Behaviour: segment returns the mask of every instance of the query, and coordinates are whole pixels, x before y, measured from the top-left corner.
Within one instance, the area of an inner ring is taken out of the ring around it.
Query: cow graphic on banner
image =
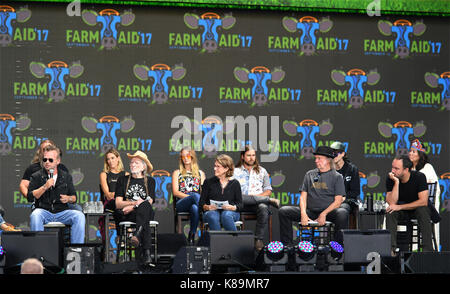
[[[84,68],[79,61],[73,62],[71,66],[68,66],[65,62],[61,61],[53,61],[46,65],[40,62],[30,62],[30,71],[35,77],[40,79],[45,77],[47,74],[50,78],[50,82],[48,84],[49,102],[53,101],[58,102],[62,101],[66,96],[66,89],[67,87],[65,79],[67,76],[71,78],[77,78],[81,76],[84,72]]]
[[[20,131],[24,131],[29,128],[31,124],[31,120],[25,115],[21,116],[17,119],[13,116],[9,114],[0,114],[0,155],[7,155],[11,153],[13,149],[13,144],[16,145],[13,141],[13,136],[12,132],[14,129]],[[34,139],[33,141],[34,145],[35,145]]]
[[[168,79],[170,78],[176,81],[183,79],[186,74],[186,69],[181,65],[175,65],[173,69],[169,66],[165,64],[156,64],[150,67],[150,68],[145,65],[140,65],[136,64],[133,68],[134,75],[141,81],[147,81],[150,77],[152,81],[152,90],[151,95],[153,98],[152,104],[160,104],[167,103],[169,96],[169,90]]]
[[[117,48],[118,40],[118,32],[117,28],[119,24],[123,26],[129,26],[133,23],[135,19],[135,15],[130,11],[125,11],[122,15],[117,11],[113,9],[104,9],[97,14],[97,12],[90,10],[84,10],[82,13],[82,18],[84,22],[90,26],[95,26],[100,23],[102,27],[100,34],[101,44],[100,50],[105,49],[109,50]]]
[[[17,12],[13,7],[6,5],[0,5],[0,46],[4,47],[12,44],[15,35],[14,32],[13,23],[16,21],[20,23],[27,22],[31,17],[31,11],[27,8],[20,8]]]
[[[203,14],[199,17],[198,15],[190,13],[186,13],[184,16],[184,21],[187,27],[194,30],[198,29],[200,26],[203,30],[201,41],[202,47],[202,52],[213,53],[218,51],[219,45],[219,40],[218,27],[226,30],[232,28],[237,20],[233,16],[227,15],[222,18],[216,13],[209,12]]]
[[[267,67],[261,66],[256,66],[249,71],[248,69],[241,67],[236,67],[234,70],[234,75],[237,80],[242,83],[246,83],[251,80],[253,83],[253,85],[251,93],[253,102],[252,105],[261,106],[266,105],[268,101],[269,93],[268,82],[278,83],[282,81],[285,77],[285,73],[281,68],[276,68],[271,72]]]
[[[382,20],[378,21],[378,28],[381,33],[386,36],[391,36],[394,32],[396,36],[395,43],[395,54],[394,58],[398,58],[403,59],[409,57],[411,48],[411,33],[415,36],[420,36],[424,33],[426,29],[426,25],[421,22],[417,22],[413,25],[409,20],[400,19],[392,23],[388,21]]]
[[[288,32],[295,33],[300,30],[300,51],[299,55],[302,56],[303,55],[310,56],[316,53],[317,47],[317,38],[316,34],[318,30],[322,33],[326,33],[330,31],[333,26],[333,22],[329,18],[324,18],[319,22],[316,17],[308,16],[304,16],[298,20],[294,18],[290,17],[284,17],[282,21],[283,26]]]
[[[300,143],[301,153],[300,159],[306,158],[307,159],[313,159],[313,153],[318,145],[316,139],[316,135],[319,134],[322,136],[327,136],[331,133],[333,129],[333,125],[328,121],[322,121],[320,124],[315,121],[311,119],[306,119],[298,123],[291,121],[283,121],[283,129],[286,134],[290,136],[296,136],[301,134],[301,139]]]
[[[439,85],[442,86],[441,99],[441,105],[442,105],[440,110],[450,110],[450,71],[448,71],[438,75],[434,73],[428,73],[428,71],[425,75],[425,81],[428,86],[432,88],[438,88]]]
[[[172,178],[169,172],[165,170],[156,170],[151,173],[151,175],[155,180],[156,184],[155,191],[155,202],[152,206],[158,211],[162,211],[168,208],[169,203],[171,198],[171,192]]]
[[[84,116],[81,120],[81,124],[84,130],[89,133],[96,133],[98,130],[101,134],[99,147],[101,151],[101,154],[103,154],[107,151],[112,148],[121,149],[118,145],[118,141],[117,132],[120,131],[124,133],[129,133],[134,129],[135,125],[135,121],[130,117],[126,117],[121,121],[115,116],[108,115],[101,117],[98,121],[96,118]],[[77,145],[73,141],[71,144],[72,146]]]
[[[377,71],[373,70],[366,74],[366,72],[360,69],[352,69],[346,73],[342,71],[338,70],[333,70],[331,74],[331,78],[335,84],[340,86],[344,86],[346,82],[349,84],[348,94],[347,95],[349,102],[348,108],[361,108],[364,103],[365,98],[365,94],[364,85],[366,84],[371,86],[377,84],[380,79],[380,75]]]

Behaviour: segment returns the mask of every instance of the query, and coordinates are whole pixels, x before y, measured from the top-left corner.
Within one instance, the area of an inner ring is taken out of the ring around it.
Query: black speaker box
[[[158,256],[160,257],[173,258],[175,257],[177,253],[182,247],[187,245],[186,238],[183,234],[168,234],[170,233],[164,234],[158,234],[157,244],[158,246]]]
[[[235,266],[240,265],[253,265],[255,261],[254,242],[254,235],[252,231],[208,231],[203,234],[198,243],[199,246],[209,247],[211,254],[211,265],[231,265]]]
[[[450,274],[450,252],[405,252],[401,254],[401,273],[428,274]]]
[[[362,231],[378,229],[381,228],[383,220],[383,216],[378,214],[375,212],[360,212],[358,215],[358,221],[359,226],[358,229]]]
[[[4,248],[5,262],[5,268],[20,267],[21,264],[25,259],[33,257],[42,260],[44,267],[49,268],[57,267],[62,268],[63,264],[63,249],[61,246],[60,240],[58,232],[47,232],[25,231],[18,232],[2,232],[2,247]]]
[[[388,230],[368,230],[364,231],[356,230],[342,230],[344,247],[344,263],[366,264],[370,262],[367,259],[367,254],[371,252],[375,252],[379,253],[381,257],[391,256],[391,236]]]
[[[176,255],[173,262],[172,269],[172,273],[188,273],[207,274],[210,272],[211,266],[210,253],[208,247],[186,246],[180,249]]]
[[[67,274],[90,274],[99,273],[100,269],[101,261],[101,250],[102,244],[100,243],[98,244],[76,244],[70,245],[64,248],[65,264],[65,270]]]

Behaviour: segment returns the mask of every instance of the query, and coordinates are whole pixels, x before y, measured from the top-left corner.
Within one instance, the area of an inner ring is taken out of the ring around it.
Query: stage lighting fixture
[[[327,256],[328,266],[328,271],[342,271],[344,270],[343,265],[343,259],[344,249],[342,245],[335,241],[331,241],[329,244],[329,248]]]
[[[286,247],[281,242],[277,241],[271,241],[264,249],[264,261],[268,268],[270,272],[278,272],[286,270],[286,266],[288,262],[288,255],[286,251]]]
[[[0,246],[0,274],[3,274],[4,273],[5,261],[5,256],[4,252],[5,253],[2,246]]]
[[[317,257],[316,255],[317,251],[316,247],[309,241],[300,241],[296,249],[297,252],[296,257],[296,262],[298,266],[298,270],[302,272],[310,271],[314,271]]]

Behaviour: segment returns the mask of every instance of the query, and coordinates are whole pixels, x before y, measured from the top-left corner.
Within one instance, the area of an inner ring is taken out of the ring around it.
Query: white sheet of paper
[[[229,205],[228,201],[220,201],[210,200],[210,204],[213,205],[214,205],[218,208],[216,209],[222,209],[222,206],[225,205]]]

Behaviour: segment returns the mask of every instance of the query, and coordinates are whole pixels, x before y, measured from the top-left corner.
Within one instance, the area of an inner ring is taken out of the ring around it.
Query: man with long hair
[[[236,166],[234,173],[234,178],[240,182],[241,186],[243,202],[244,206],[243,211],[256,212],[257,216],[255,235],[255,247],[259,252],[264,246],[264,231],[267,226],[270,212],[269,209],[269,204],[277,208],[279,207],[279,200],[274,198],[270,198],[272,191],[269,174],[259,163],[256,157],[256,152],[251,145],[246,145],[240,156],[240,160]]]

